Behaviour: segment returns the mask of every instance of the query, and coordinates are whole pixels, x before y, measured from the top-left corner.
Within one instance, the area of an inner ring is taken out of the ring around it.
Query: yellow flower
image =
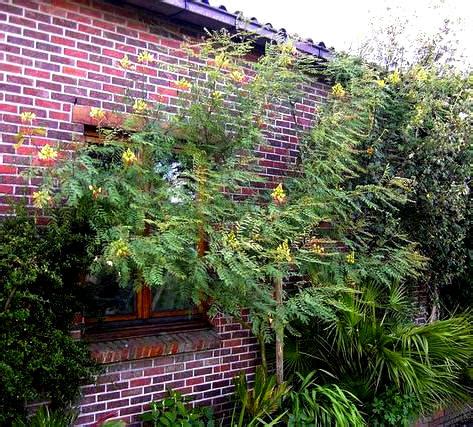
[[[36,207],[41,209],[48,205],[52,199],[50,195],[48,190],[39,190],[41,191],[36,191],[32,193],[33,205]]]
[[[425,81],[427,80],[429,76],[427,72],[423,67],[419,67],[416,73],[415,74],[415,79],[421,82]]]
[[[38,158],[42,160],[53,160],[57,158],[58,152],[48,144],[44,145],[38,154]]]
[[[401,78],[398,70],[395,70],[395,71],[387,76],[387,79],[388,83],[395,85],[399,84],[401,82]]]
[[[345,96],[346,92],[342,85],[339,82],[332,87],[332,94],[334,97],[341,98]]]
[[[111,243],[111,250],[114,256],[119,257],[126,257],[130,255],[130,251],[128,246],[126,242],[122,239],[117,240]]]
[[[141,114],[145,112],[148,108],[148,105],[144,100],[140,99],[136,99],[132,107],[135,113]]]
[[[237,70],[233,70],[229,75],[229,76],[234,82],[239,83],[243,83],[243,82],[245,78],[245,74]]]
[[[105,117],[105,112],[103,109],[95,107],[91,107],[89,114],[90,117],[98,121],[100,121],[104,119]]]
[[[24,112],[20,114],[21,122],[24,123],[31,123],[35,118],[36,120],[36,114],[32,112]]]
[[[118,65],[122,68],[126,70],[133,70],[135,67],[131,61],[130,60],[127,54],[126,53],[120,61],[118,61]]]
[[[217,102],[221,101],[223,97],[223,93],[220,91],[213,91],[211,95],[212,99],[216,102]]]
[[[215,65],[219,68],[227,68],[230,64],[227,56],[223,53],[216,55],[215,60]]]
[[[93,185],[89,185],[89,189],[92,193],[93,198],[96,199],[100,196],[102,192],[102,188],[101,187],[97,187]]]
[[[320,255],[324,253],[325,252],[325,248],[322,246],[318,244],[314,244],[314,246],[312,248],[315,253]]]
[[[350,264],[354,264],[355,262],[355,254],[353,250],[350,254],[346,255],[346,262]]]
[[[278,246],[276,250],[276,260],[280,262],[284,261],[291,262],[292,260],[290,248],[286,239],[285,241]]]
[[[137,61],[140,63],[148,65],[149,64],[155,61],[154,55],[147,51],[142,51],[138,54],[137,59]]]
[[[237,250],[240,245],[237,239],[235,232],[232,229],[225,237],[224,235],[224,239],[225,243],[229,245],[230,247]]]
[[[123,152],[122,156],[122,160],[123,162],[126,166],[130,166],[135,163],[137,162],[137,158],[133,151],[128,148],[127,150]]]
[[[283,189],[282,183],[280,183],[273,191],[271,195],[272,195],[273,200],[277,203],[283,203],[286,199],[286,195]]]
[[[181,79],[177,81],[176,84],[175,84],[178,89],[183,90],[189,90],[191,87],[191,83],[185,79]]]
[[[290,40],[286,42],[281,44],[280,47],[281,52],[287,54],[295,54],[297,51],[292,41],[291,42]]]
[[[385,80],[383,79],[379,79],[375,80],[376,84],[381,88],[384,88],[385,86]]]
[[[265,127],[265,123],[262,117],[260,116],[254,118],[257,126],[259,129],[263,129]]]
[[[372,156],[374,154],[375,150],[373,147],[368,147],[366,150],[367,154],[370,156]]]
[[[415,108],[415,115],[413,119],[413,123],[418,125],[418,124],[422,123],[423,120],[426,114],[426,109],[422,104],[418,104]]]

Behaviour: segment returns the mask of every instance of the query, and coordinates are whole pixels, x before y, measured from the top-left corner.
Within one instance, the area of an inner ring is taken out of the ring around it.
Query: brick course
[[[20,113],[30,111],[37,115],[36,125],[46,128],[46,135],[36,138],[37,145],[54,144],[59,140],[66,143],[83,138],[84,123],[72,123],[73,105],[103,108],[109,111],[125,111],[123,96],[126,90],[138,91],[138,86],[130,77],[134,75],[115,66],[115,61],[127,53],[133,62],[141,49],[149,50],[160,63],[184,65],[191,63],[181,46],[184,37],[196,36],[195,30],[162,20],[146,11],[93,0],[0,0],[0,214],[9,212],[8,200],[22,198],[32,192],[37,180],[26,182],[19,174],[32,164],[36,148],[26,144],[18,150],[14,150],[15,136],[21,129]],[[218,348],[200,351],[188,351],[166,356],[149,355],[144,359],[132,361],[106,360],[105,373],[98,378],[97,384],[84,386],[77,425],[92,425],[110,414],[132,423],[137,422],[137,415],[145,410],[151,400],[160,398],[169,386],[193,396],[198,404],[212,405],[219,411],[227,409],[232,391],[231,378],[241,370],[252,374],[258,359],[256,340],[241,325],[218,318],[212,322],[221,344]],[[268,106],[265,134],[266,142],[257,149],[261,169],[266,181],[241,190],[239,197],[276,186],[296,163],[298,140],[294,118],[288,106]],[[150,67],[142,67],[148,99],[163,103],[171,114],[176,111],[178,93],[173,83],[182,77],[199,78],[195,72],[170,73]],[[298,127],[305,129],[313,123],[317,105],[326,97],[327,89],[322,83],[315,82],[306,89],[303,101],[295,106],[295,119]]]

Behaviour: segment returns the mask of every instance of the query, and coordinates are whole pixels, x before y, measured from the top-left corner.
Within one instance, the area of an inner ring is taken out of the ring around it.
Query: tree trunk
[[[283,352],[284,340],[284,327],[282,323],[276,318],[275,327],[275,346],[276,371],[276,375],[277,383],[280,384],[284,381]],[[278,306],[282,305],[282,278],[276,278],[274,282],[274,293],[276,302]]]
[[[261,360],[261,364],[265,372],[266,374],[268,370],[266,352],[266,343],[264,342],[264,338],[263,334],[259,334],[257,338],[260,346]]]

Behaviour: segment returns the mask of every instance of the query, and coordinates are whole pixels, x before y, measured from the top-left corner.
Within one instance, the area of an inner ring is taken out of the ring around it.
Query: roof
[[[277,29],[273,27],[271,23],[261,23],[256,18],[252,18],[248,21],[243,19],[243,14],[239,11],[231,13],[223,5],[217,6],[210,5],[209,0],[125,0],[125,3],[137,6],[156,12],[165,17],[173,20],[203,27],[214,30],[225,28],[232,30],[244,29],[255,33],[261,35],[260,44],[267,40],[286,41],[289,37],[284,28]],[[331,50],[328,49],[323,42],[314,43],[312,39],[307,39],[303,40],[295,40],[294,44],[299,51],[325,59],[329,59],[332,55]]]

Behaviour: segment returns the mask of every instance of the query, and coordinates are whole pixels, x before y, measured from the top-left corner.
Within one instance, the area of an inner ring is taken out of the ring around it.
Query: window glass
[[[152,296],[151,307],[152,312],[156,312],[172,310],[180,310],[191,309],[193,308],[193,304],[191,300],[182,290],[177,283],[169,281],[165,285],[153,288],[151,292]]]
[[[132,286],[124,287],[119,286],[116,276],[112,273],[103,273],[97,276],[89,277],[87,288],[88,297],[87,300],[86,315],[93,317],[101,317],[121,315],[127,315],[134,314],[136,310],[136,291]]]

